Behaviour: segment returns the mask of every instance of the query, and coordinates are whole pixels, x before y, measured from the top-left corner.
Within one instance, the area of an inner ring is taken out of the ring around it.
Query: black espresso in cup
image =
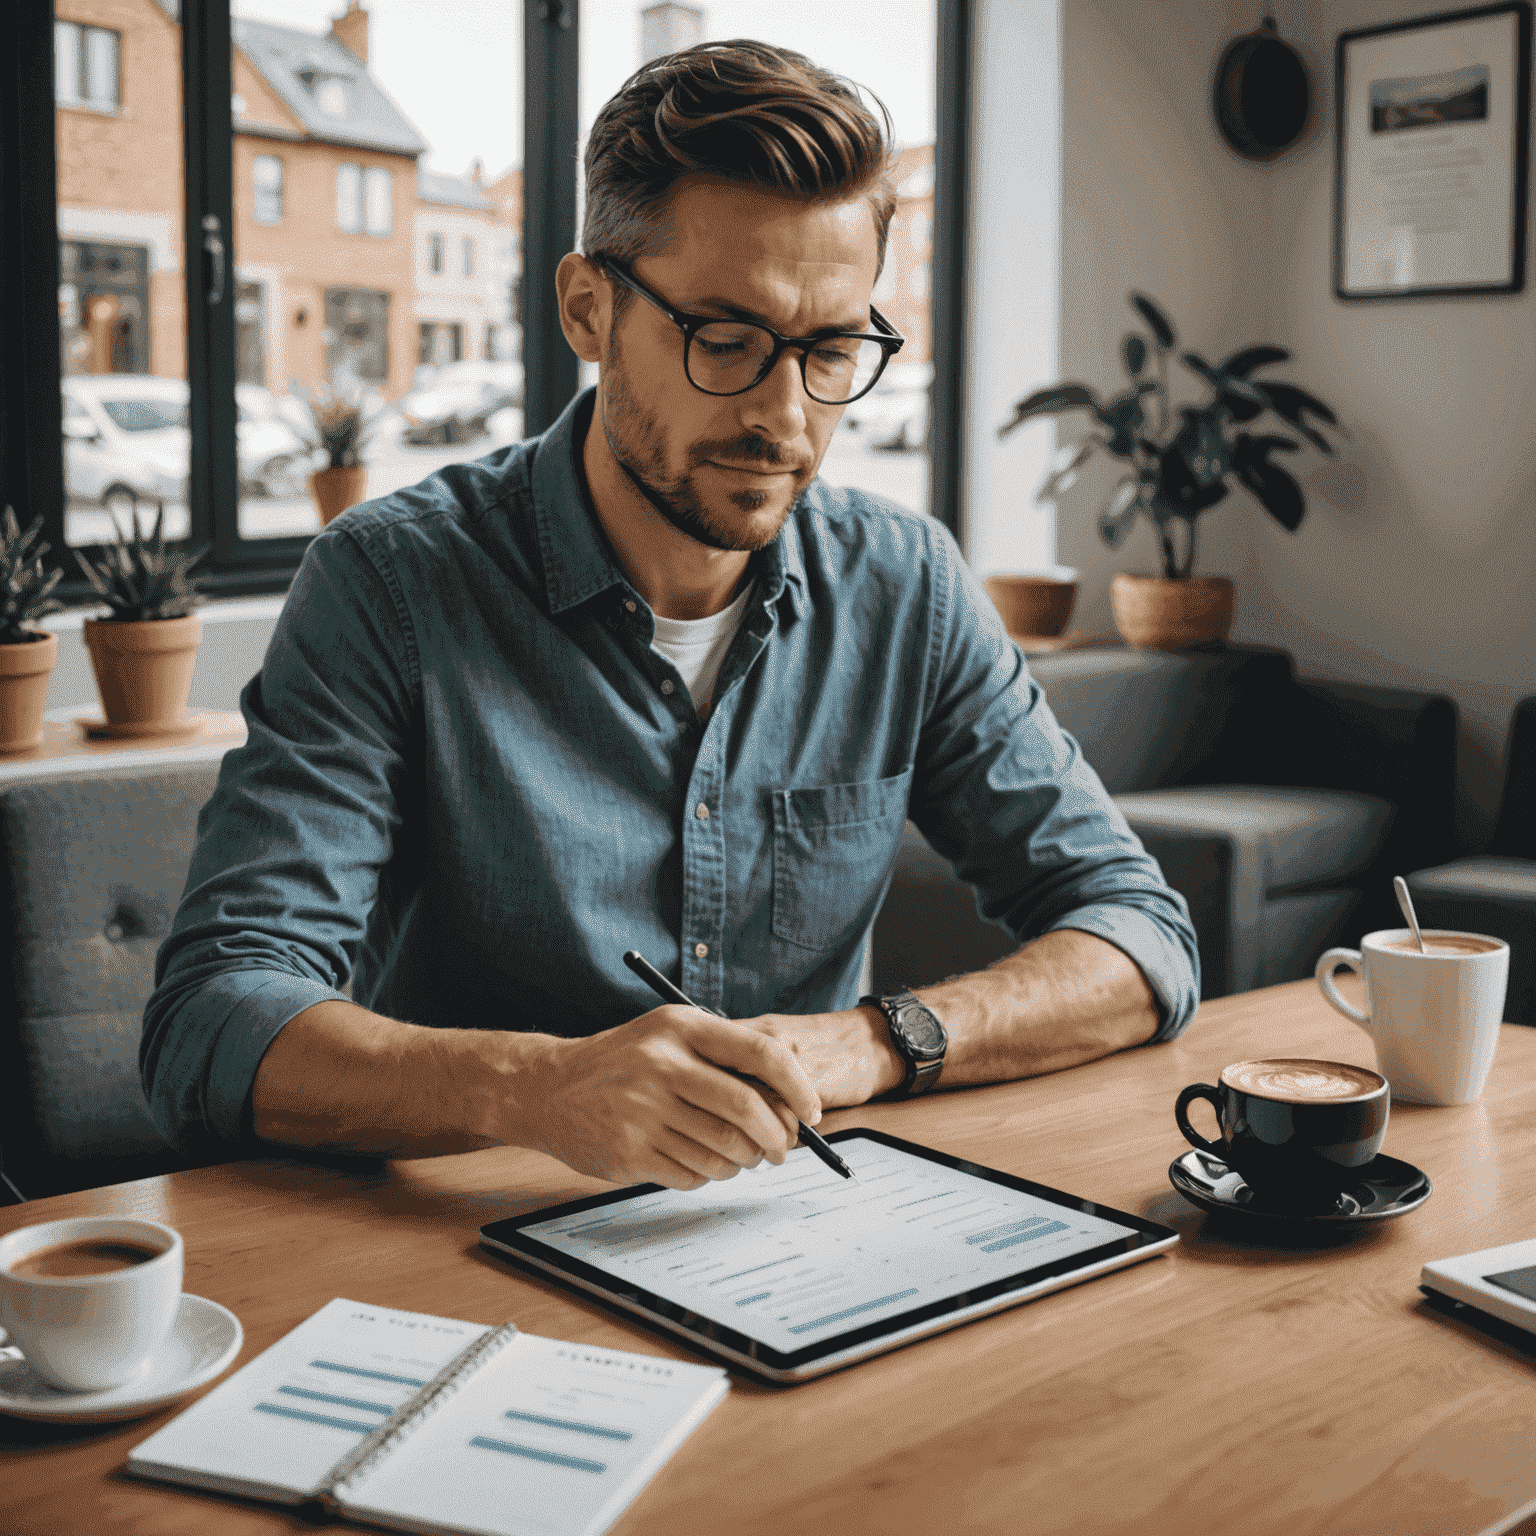
[[[1380,1152],[1389,1115],[1390,1092],[1386,1078],[1373,1071],[1352,1065],[1307,1058],[1273,1058],[1238,1062],[1222,1070],[1219,1086],[1196,1083],[1181,1090],[1174,1114],[1180,1130],[1191,1145],[1219,1159],[1237,1172],[1260,1195],[1276,1200],[1316,1203],[1347,1187]],[[1220,1124],[1220,1140],[1208,1141],[1189,1124],[1188,1108],[1195,1099],[1206,1099],[1215,1108]]]

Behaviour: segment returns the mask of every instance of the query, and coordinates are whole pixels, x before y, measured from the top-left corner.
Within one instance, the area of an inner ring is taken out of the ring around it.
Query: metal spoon
[[[1405,879],[1396,875],[1393,882],[1398,904],[1412,931],[1421,953],[1428,954],[1424,943]]]

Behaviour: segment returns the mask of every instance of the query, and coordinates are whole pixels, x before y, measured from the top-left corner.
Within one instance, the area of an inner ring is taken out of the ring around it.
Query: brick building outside
[[[891,174],[898,196],[890,227],[885,264],[873,294],[873,302],[907,340],[898,358],[902,366],[931,360],[932,336],[931,313],[931,273],[935,171],[933,143],[911,145],[902,151]]]

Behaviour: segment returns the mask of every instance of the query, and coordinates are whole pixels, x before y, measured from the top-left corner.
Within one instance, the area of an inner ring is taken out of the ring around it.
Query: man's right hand
[[[788,1048],[759,1031],[685,1006],[668,1004],[607,1032],[584,1038],[539,1037],[541,1049],[529,1056],[530,1037],[512,1037],[521,1046],[498,1139],[549,1153],[577,1171],[617,1183],[652,1182],[691,1191],[767,1160],[780,1165],[798,1137],[797,1119],[815,1125],[822,1109],[809,1077]]]

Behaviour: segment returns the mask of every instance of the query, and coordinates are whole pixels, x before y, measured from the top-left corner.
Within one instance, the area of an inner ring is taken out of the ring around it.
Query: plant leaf
[[[1255,369],[1273,362],[1288,360],[1291,355],[1287,350],[1271,345],[1257,345],[1234,352],[1219,365],[1220,371],[1233,377],[1245,378]]]
[[[1324,453],[1332,457],[1335,450],[1325,437],[1305,420],[1306,413],[1315,415],[1345,435],[1332,411],[1322,402],[1296,386],[1283,383],[1266,383],[1265,388],[1271,408]]]
[[[998,438],[1003,438],[1028,420],[1038,416],[1058,414],[1067,410],[1084,408],[1099,412],[1098,397],[1090,387],[1079,383],[1066,383],[1037,390],[1015,405],[1013,418],[997,430]]]
[[[1108,547],[1117,548],[1127,537],[1134,523],[1138,507],[1139,482],[1136,476],[1126,476],[1120,480],[1098,516],[1098,533]]]
[[[1245,434],[1239,437],[1234,449],[1234,469],[1240,481],[1287,531],[1296,532],[1305,516],[1305,501],[1299,485],[1287,471],[1267,458],[1270,451],[1298,451],[1298,445],[1288,439],[1272,436],[1252,437]]]
[[[1057,453],[1057,461],[1035,498],[1037,502],[1052,501],[1076,482],[1080,468],[1102,444],[1098,438],[1090,438],[1073,448],[1065,448]]]
[[[1176,344],[1175,334],[1171,325],[1154,301],[1144,294],[1133,292],[1128,300],[1152,329],[1159,351],[1170,351]]]
[[[1181,358],[1185,365],[1205,379],[1217,390],[1218,398],[1223,394],[1235,395],[1237,398],[1257,403],[1261,409],[1268,401],[1263,390],[1245,380],[1228,374],[1210,364],[1197,353],[1185,352]]]
[[[1129,375],[1135,380],[1142,372],[1146,361],[1147,349],[1145,341],[1139,334],[1133,332],[1126,335],[1122,343],[1122,353],[1124,364]]]

